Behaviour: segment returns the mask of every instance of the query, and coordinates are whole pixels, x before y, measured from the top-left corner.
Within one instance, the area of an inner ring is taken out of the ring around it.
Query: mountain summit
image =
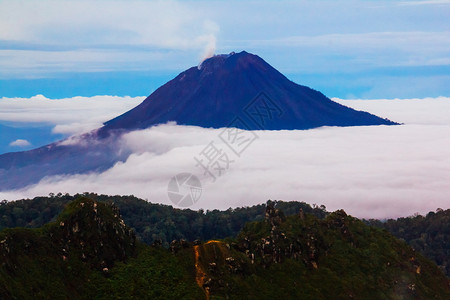
[[[307,129],[323,126],[393,125],[397,123],[363,112],[357,111],[334,102],[319,92],[291,81],[278,71],[258,56],[243,51],[239,53],[233,52],[227,55],[217,55],[204,61],[197,67],[193,67],[181,73],[175,78],[159,88],[135,108],[120,116],[105,123],[102,132],[117,129],[138,129],[145,128],[158,124],[174,121],[178,124],[217,128],[226,127],[235,127],[251,130]],[[239,122],[232,122],[238,118]]]

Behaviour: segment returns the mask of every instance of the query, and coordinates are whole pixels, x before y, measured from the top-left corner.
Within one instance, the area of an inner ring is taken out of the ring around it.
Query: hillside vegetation
[[[167,249],[157,240],[150,246],[138,241],[133,231],[124,222],[116,206],[82,197],[66,204],[64,210],[51,222],[39,228],[23,228],[5,229],[0,232],[0,298],[5,299],[291,299],[357,299],[450,299],[449,281],[437,266],[410,247],[384,230],[369,226],[341,211],[328,214],[321,219],[300,209],[297,214],[286,216],[278,207],[277,202],[268,202],[262,211],[263,219],[247,223],[237,236],[224,239],[204,241],[173,240]]]
[[[264,220],[265,204],[225,210],[195,211],[188,209],[176,209],[170,206],[158,204],[153,204],[133,196],[111,196],[86,193],[72,196],[60,194],[47,197],[37,197],[30,200],[4,201],[0,202],[0,229],[17,227],[36,228],[56,219],[57,215],[61,212],[66,204],[81,196],[85,196],[99,202],[113,204],[119,208],[125,223],[133,229],[138,239],[147,244],[151,244],[156,241],[161,243],[164,247],[168,247],[171,241],[183,239],[192,241],[196,239],[203,240],[220,239],[237,236],[247,222]],[[450,209],[445,210],[439,209],[435,212],[431,212],[424,216],[416,215],[411,217],[388,220],[384,222],[377,220],[365,220],[366,224],[387,230],[397,237],[405,241],[415,249],[434,261],[450,278]],[[297,214],[301,208],[304,213],[312,214],[321,219],[325,218],[328,214],[324,206],[319,207],[315,205],[311,206],[303,202],[290,202],[276,201],[275,206],[284,212],[286,216]]]

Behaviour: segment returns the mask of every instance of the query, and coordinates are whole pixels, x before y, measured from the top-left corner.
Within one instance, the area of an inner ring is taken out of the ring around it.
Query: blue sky
[[[183,70],[198,63],[206,54],[246,50],[259,55],[295,82],[318,89],[330,97],[351,98],[401,98],[450,96],[450,1],[439,0],[431,1],[202,1],[137,1],[103,0],[93,1],[41,0],[37,1],[1,0],[0,5],[0,97],[30,97],[40,93],[50,98],[103,95],[145,96]]]

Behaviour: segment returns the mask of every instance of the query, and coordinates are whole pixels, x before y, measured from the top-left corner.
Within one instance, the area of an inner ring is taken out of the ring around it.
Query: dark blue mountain
[[[218,55],[206,60],[198,67],[193,67],[181,73],[175,78],[159,88],[142,103],[128,112],[106,123],[100,132],[105,133],[110,130],[119,129],[136,129],[145,128],[158,124],[174,121],[178,124],[217,128],[232,126],[251,130],[264,129],[268,130],[295,129],[307,129],[324,126],[392,125],[396,123],[370,114],[366,112],[357,111],[334,102],[319,92],[292,82],[258,56],[243,51],[239,53],[232,53],[228,55]],[[236,118],[240,118],[238,122],[233,122]]]
[[[80,174],[90,172],[100,172],[109,168],[119,161],[124,161],[130,154],[117,146],[117,136],[113,135],[103,138],[99,138],[96,131],[75,137],[73,141],[68,139],[61,142],[57,142],[32,150],[20,152],[13,152],[0,155],[0,191],[4,190],[21,188],[31,184],[37,183],[46,176],[72,174]]]
[[[391,125],[396,123],[365,112],[357,111],[334,102],[319,92],[292,82],[258,56],[244,52],[218,55],[204,61],[200,66],[190,68],[159,88],[134,109],[105,123],[102,128],[61,142],[53,143],[37,149],[0,155],[0,190],[20,188],[38,182],[47,176],[105,171],[119,161],[125,160],[130,153],[122,150],[116,143],[120,135],[127,132],[173,121],[181,125],[193,125],[210,128],[235,127],[251,130],[306,129],[325,126]]]

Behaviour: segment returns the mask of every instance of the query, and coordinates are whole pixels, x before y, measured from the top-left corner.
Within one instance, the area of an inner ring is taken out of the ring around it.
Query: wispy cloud
[[[428,32],[405,31],[403,32],[376,32],[354,33],[343,33],[335,34],[290,36],[264,40],[248,40],[242,43],[250,47],[264,48],[271,47],[275,49],[294,48],[301,50],[301,57],[312,57],[318,68],[325,70],[334,71],[345,67],[347,71],[370,67],[374,68],[406,66],[425,66],[446,65],[450,64],[450,60],[448,56],[450,52],[450,31]],[[332,65],[327,65],[325,61],[332,61]],[[307,67],[314,67],[308,63]],[[314,56],[320,53],[321,57]]]
[[[425,0],[423,1],[402,1],[397,5],[406,6],[411,6],[428,5],[450,5],[450,1],[448,0]]]
[[[40,72],[76,72],[85,71],[89,72],[118,70],[135,70],[140,64],[140,69],[155,69],[155,63],[165,56],[166,69],[172,57],[166,55],[172,51],[197,53],[198,57],[217,35],[219,28],[201,7],[195,7],[176,1],[114,1],[109,0],[93,1],[58,1],[50,0],[25,2],[24,1],[0,1],[0,53],[0,57],[9,58],[0,62],[0,76],[10,78],[31,71],[35,76]],[[174,63],[181,63],[177,59]]]
[[[24,1],[1,1],[0,39],[7,41],[17,41],[38,42],[42,44],[53,45],[67,44],[77,46],[86,46],[137,45],[155,46],[159,48],[174,49],[203,48],[202,37],[211,33],[217,29],[211,30],[212,25],[202,23],[207,20],[201,8],[196,9],[179,1],[116,1],[112,0],[86,1],[49,0],[25,2]]]

